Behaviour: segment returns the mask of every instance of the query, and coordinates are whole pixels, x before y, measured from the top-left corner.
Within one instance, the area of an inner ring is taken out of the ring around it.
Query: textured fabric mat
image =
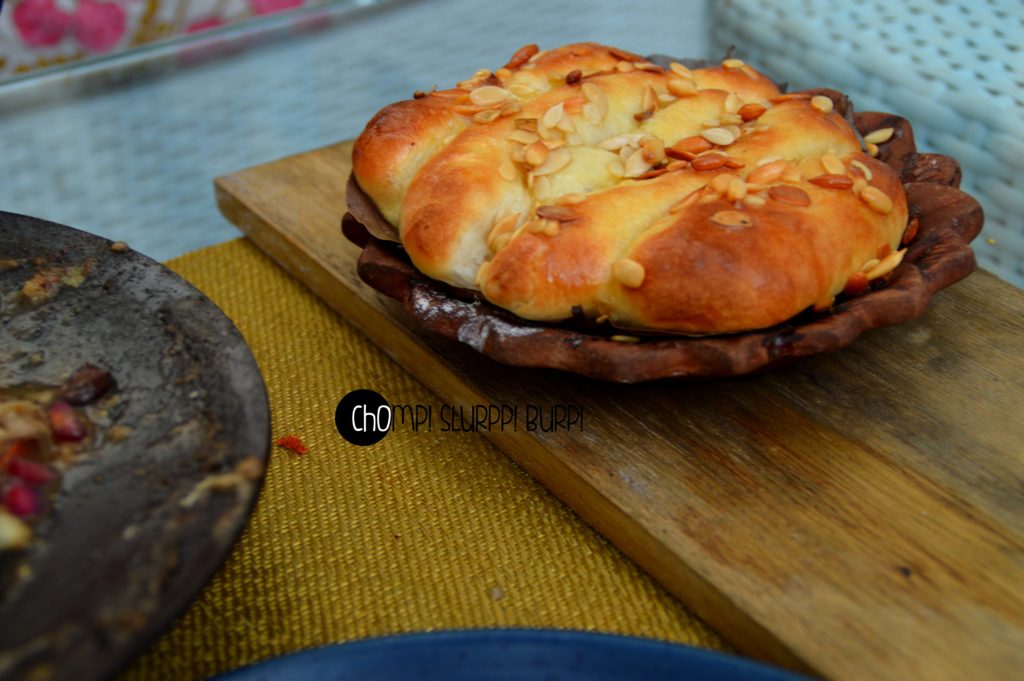
[[[122,677],[122,681],[201,678],[267,657],[317,645],[400,632],[455,628],[519,626],[569,628],[639,635],[722,649],[726,646],[716,634],[486,440],[471,433],[392,432],[377,445],[359,448],[345,442],[335,430],[332,415],[339,399],[353,388],[375,388],[393,402],[441,405],[433,395],[247,241],[235,240],[174,259],[169,265],[208,295],[236,324],[255,354],[268,388],[273,420],[273,437],[298,434],[310,450],[304,457],[275,446],[262,495],[250,524],[223,568],[174,627]]]

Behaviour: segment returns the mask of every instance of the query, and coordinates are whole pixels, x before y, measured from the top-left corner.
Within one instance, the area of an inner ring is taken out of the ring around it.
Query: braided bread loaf
[[[543,52],[529,45],[497,72],[481,71],[455,89],[431,92],[386,107],[370,121],[354,146],[354,179],[386,221],[395,226],[414,265],[425,274],[455,286],[479,290],[487,300],[530,320],[558,321],[580,314],[624,328],[698,334],[742,331],[775,325],[811,306],[828,307],[840,291],[860,288],[895,267],[903,253],[897,249],[907,223],[907,202],[899,179],[892,169],[863,151],[856,133],[825,95],[784,94],[767,78],[737,59],[694,71],[676,63],[663,69],[634,54],[587,42]]]

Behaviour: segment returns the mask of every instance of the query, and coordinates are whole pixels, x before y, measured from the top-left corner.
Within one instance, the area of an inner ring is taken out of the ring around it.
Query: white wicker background
[[[683,56],[705,56],[707,49],[705,3],[700,0],[649,0],[637,7],[619,0],[524,2],[501,0],[450,0],[442,2],[400,3],[360,14],[322,30],[254,47],[240,53],[111,86],[76,76],[74,69],[62,77],[45,104],[33,103],[23,92],[37,86],[28,80],[17,92],[0,87],[0,170],[0,209],[38,216],[128,242],[142,252],[160,260],[239,235],[219,214],[213,198],[212,178],[235,170],[355,136],[378,108],[436,84],[453,84],[482,67],[497,68],[523,44],[536,41],[542,48],[579,40],[602,41],[642,53],[662,52]]]
[[[982,203],[986,213],[986,227],[974,244],[980,264],[1018,286],[1024,286],[1024,55],[1024,2],[1020,0],[827,2],[823,0],[722,0],[712,3],[712,47],[721,51],[735,44],[738,55],[795,88],[827,85],[849,93],[857,109],[891,111],[912,121],[919,149],[952,155],[961,162],[964,172],[963,188]]]

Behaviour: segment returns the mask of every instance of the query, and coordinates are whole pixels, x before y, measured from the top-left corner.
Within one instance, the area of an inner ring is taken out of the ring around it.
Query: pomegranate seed
[[[15,482],[8,486],[3,495],[3,502],[10,512],[19,517],[24,517],[32,515],[38,511],[38,496],[34,491],[23,483],[19,482]]]
[[[13,476],[22,480],[27,483],[35,485],[41,485],[47,483],[55,478],[55,473],[46,465],[30,460],[22,458],[15,458],[9,462],[7,469],[8,473]]]
[[[21,457],[30,456],[34,449],[34,441],[25,439],[13,441],[0,456],[0,470],[6,469],[9,463],[17,457]]]
[[[55,438],[59,441],[81,441],[87,434],[85,425],[71,406],[67,402],[59,401],[52,404],[49,409],[49,419]]]

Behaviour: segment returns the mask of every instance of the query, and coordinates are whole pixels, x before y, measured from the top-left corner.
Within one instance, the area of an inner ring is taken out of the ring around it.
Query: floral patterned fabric
[[[0,0],[0,81],[28,71],[61,64],[94,55],[126,50],[139,45],[177,35],[212,29],[254,17],[306,6],[323,4],[329,0]]]

